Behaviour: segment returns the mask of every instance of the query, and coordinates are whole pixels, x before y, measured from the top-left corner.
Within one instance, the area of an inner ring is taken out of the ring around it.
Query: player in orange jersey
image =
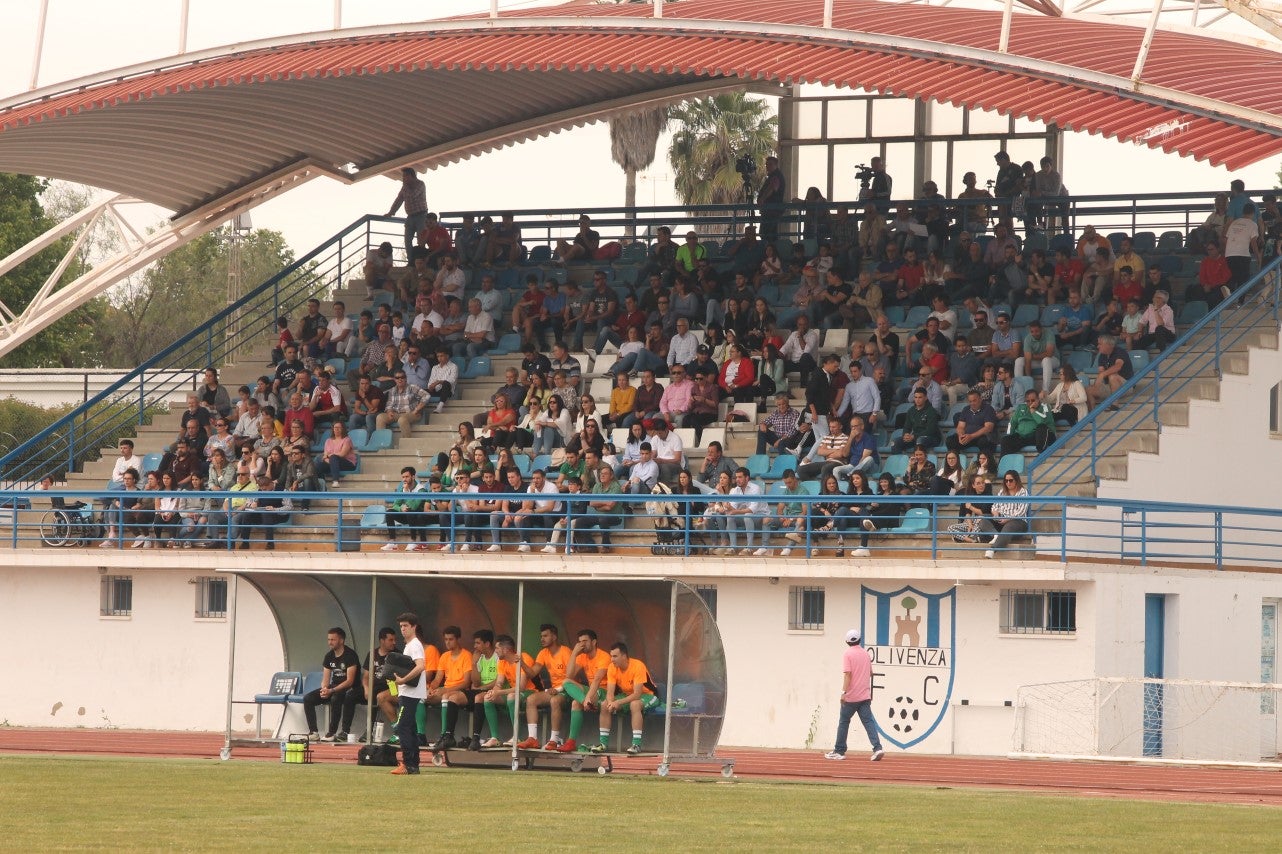
[[[610,649],[611,663],[607,669],[605,698],[601,704],[599,738],[599,743],[590,748],[592,753],[603,753],[607,751],[612,717],[617,714],[631,712],[632,738],[626,753],[633,756],[641,753],[644,713],[659,706],[660,702],[647,667],[640,659],[630,657],[626,643],[616,642]]]
[[[551,727],[549,741],[543,746],[543,750],[559,750],[562,744],[560,727],[566,701],[563,685],[570,665],[571,649],[560,643],[557,626],[543,623],[540,627],[540,642],[542,647],[535,660],[535,665],[528,674],[531,678],[545,676],[550,685],[548,689],[535,692],[526,699],[527,738],[516,746],[521,749],[539,749],[537,728],[539,707],[546,706],[550,707]]]
[[[604,686],[606,673],[611,660],[609,654],[598,646],[598,636],[594,630],[586,628],[578,631],[576,644],[571,653],[571,663],[563,685],[564,693],[572,699],[569,733],[569,737],[559,748],[561,752],[574,752],[577,748],[577,739],[582,723],[583,711],[598,708],[605,696]]]
[[[466,691],[470,688],[473,670],[473,658],[471,652],[462,646],[460,641],[462,633],[458,626],[447,626],[442,631],[445,650],[440,656],[436,674],[429,686],[426,703],[440,705],[442,722],[440,738],[432,745],[432,750],[440,750],[456,746],[454,732],[460,709],[470,703]]]

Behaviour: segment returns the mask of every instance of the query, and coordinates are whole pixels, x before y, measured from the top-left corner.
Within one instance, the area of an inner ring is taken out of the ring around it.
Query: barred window
[[[130,616],[132,612],[132,576],[115,576],[107,575],[100,578],[100,616]]]
[[[1000,631],[1004,633],[1025,634],[1074,634],[1076,630],[1076,592],[1064,590],[1016,590],[1008,589],[1001,592]]]
[[[825,591],[824,587],[800,586],[791,586],[789,592],[789,630],[820,630],[824,629]]]
[[[716,585],[696,585],[695,590],[711,613],[715,621],[717,615],[717,589]]]
[[[195,580],[196,590],[195,617],[200,618],[222,618],[227,616],[227,580],[223,577],[199,577]]]

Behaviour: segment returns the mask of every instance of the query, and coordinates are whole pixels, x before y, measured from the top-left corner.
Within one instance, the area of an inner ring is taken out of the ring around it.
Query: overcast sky
[[[621,205],[624,174],[610,159],[607,126],[595,125],[498,151],[426,174],[432,209],[582,207]],[[178,46],[180,0],[129,0],[128,4],[98,0],[51,0],[39,81],[42,86],[174,54]],[[1066,142],[1064,180],[1073,192],[1081,194],[1224,189],[1232,176],[1224,169],[1102,138],[1070,133]],[[396,183],[380,177],[348,187],[323,177],[253,211],[254,226],[281,230],[299,255],[364,213],[384,213],[396,192]],[[333,21],[334,0],[192,0],[188,50],[198,50],[272,36],[330,29]],[[0,0],[0,98],[22,95],[30,86],[39,0]],[[489,8],[486,0],[343,0],[343,26],[362,26],[422,19],[425,8],[435,17]],[[656,163],[638,184],[638,202],[674,203],[665,137]],[[1267,161],[1238,172],[1250,187],[1274,186],[1279,163]],[[994,168],[991,158],[957,169],[973,168],[984,178]],[[502,1],[503,8],[548,5],[547,0]],[[844,172],[852,164],[837,164]]]

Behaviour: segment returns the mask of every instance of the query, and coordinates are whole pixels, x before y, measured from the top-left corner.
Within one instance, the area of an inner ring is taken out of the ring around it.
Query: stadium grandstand
[[[717,92],[819,83],[1004,113],[1240,168],[1282,151],[1282,105],[1267,87],[1239,85],[1282,62],[1271,17],[1258,12],[1259,39],[1233,41],[1153,15],[1136,25],[1038,3],[974,8],[852,0],[777,3],[688,0],[603,6],[575,4],[250,44],[78,82],[0,103],[0,169],[83,181],[176,213],[126,253],[2,318],[0,354],[172,248],[311,178],[397,177],[392,212],[358,219],[0,460],[7,559],[0,581],[27,628],[71,607],[107,660],[118,644],[172,646],[148,665],[158,669],[221,640],[231,651],[183,677],[193,716],[178,721],[138,682],[127,699],[90,675],[80,700],[41,690],[3,710],[13,723],[49,723],[49,705],[98,707],[118,726],[185,728],[249,729],[230,709],[273,676],[314,670],[328,626],[341,624],[357,646],[407,608],[425,614],[425,629],[510,632],[536,653],[534,626],[575,620],[633,644],[709,728],[694,754],[716,742],[801,747],[836,720],[823,662],[847,628],[862,630],[887,699],[877,723],[895,749],[1277,762],[1276,653],[1282,536],[1269,487],[1279,432],[1282,210],[1273,191],[1243,185],[1145,194],[1072,195],[1059,175],[1058,130],[1036,164],[994,140],[989,162],[946,164],[969,179],[948,198],[922,165],[894,191],[875,157],[859,196],[797,199],[795,147],[744,175],[755,198],[740,205],[582,209],[570,193],[552,209],[429,209],[431,169],[554,130]],[[378,138],[319,126],[332,109],[396,97],[415,103]],[[441,80],[492,110],[431,124]],[[767,711],[738,689],[763,667],[785,688]],[[6,270],[91,220],[88,214],[2,262]],[[191,115],[174,145],[174,115]],[[119,146],[123,129],[147,144]]]

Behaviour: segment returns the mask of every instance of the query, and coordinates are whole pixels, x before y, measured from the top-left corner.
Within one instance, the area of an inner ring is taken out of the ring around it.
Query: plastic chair
[[[325,366],[333,370],[334,374],[333,379],[337,381],[346,379],[346,360],[338,357],[329,359],[325,362]]]
[[[1111,245],[1113,253],[1120,253],[1121,241],[1129,237],[1128,233],[1122,232],[1114,232],[1107,235],[1107,238]]]
[[[766,476],[770,469],[770,461],[768,455],[764,454],[752,454],[746,461],[745,466],[753,478],[762,478]]]
[[[532,461],[530,470],[542,470],[547,471],[551,464],[551,456],[547,454],[543,454],[535,457]]]
[[[256,720],[255,737],[261,733],[261,724],[262,706],[267,705],[278,705],[282,707],[281,721],[276,730],[274,737],[279,738],[279,734],[284,724],[285,714],[292,697],[298,694],[303,678],[301,672],[283,671],[274,674],[269,683],[268,691],[255,695],[252,702],[256,707]],[[250,701],[236,701],[243,703]]]
[[[148,472],[158,470],[163,460],[163,454],[159,452],[155,452],[144,455],[143,459],[143,465],[142,474],[144,475]]]
[[[930,528],[931,515],[928,509],[917,507],[913,507],[906,512],[899,525],[888,530],[889,533],[898,534],[916,534],[929,532]]]
[[[907,313],[905,317],[904,324],[907,328],[915,329],[923,327],[931,312],[931,308],[927,306],[913,306]]]
[[[1152,252],[1156,249],[1157,243],[1157,237],[1155,233],[1151,231],[1142,231],[1134,233],[1133,242],[1133,248],[1136,253],[1147,253]]]
[[[1035,305],[1026,303],[1021,305],[1015,311],[1011,321],[1012,326],[1019,327],[1027,327],[1029,323],[1039,319],[1040,311],[1039,307]]]
[[[369,436],[364,448],[357,448],[364,453],[374,453],[385,450],[390,450],[393,446],[393,435],[390,428],[375,429]]]
[[[1064,314],[1066,307],[1061,304],[1053,304],[1045,307],[1041,312],[1040,319],[1044,328],[1055,328],[1060,318]]]
[[[545,245],[539,245],[531,249],[529,253],[528,260],[529,264],[539,264],[546,263],[552,259],[552,251],[550,247]]]
[[[892,475],[897,479],[902,479],[906,473],[909,461],[908,456],[904,454],[892,454],[883,459],[882,473],[888,473]]]
[[[1159,237],[1157,243],[1157,250],[1164,252],[1176,252],[1181,251],[1184,247],[1184,237],[1182,232],[1178,231],[1165,231]]]
[[[630,264],[644,264],[648,253],[648,247],[644,241],[637,240],[629,244],[623,248],[620,260]]]
[[[1052,254],[1062,248],[1071,254],[1075,251],[1076,241],[1073,235],[1069,233],[1060,233],[1052,236],[1047,247]]]
[[[1092,367],[1092,352],[1084,350],[1073,350],[1063,356],[1067,362],[1079,375],[1084,373]]]
[[[288,699],[290,703],[302,703],[305,696],[313,690],[317,690],[321,687],[324,674],[323,671],[313,671],[308,673],[303,677],[301,689],[297,692],[289,695]]]
[[[509,355],[520,351],[521,347],[521,338],[520,333],[510,332],[503,335],[498,341],[495,347],[490,351],[490,356],[500,356]]]
[[[1179,275],[1184,267],[1184,260],[1178,256],[1170,255],[1164,255],[1159,257],[1154,261],[1154,265],[1164,273],[1168,275]]]
[[[1033,232],[1028,235],[1024,242],[1023,249],[1024,253],[1030,253],[1036,250],[1040,250],[1049,254],[1049,241],[1046,235],[1043,231],[1038,230]]]
[[[317,431],[316,435],[310,450],[315,453],[319,453],[323,451],[325,441],[332,436],[332,430],[328,427]]]
[[[1131,363],[1133,374],[1137,374],[1148,366],[1150,359],[1148,352],[1144,350],[1133,350],[1128,352],[1129,358]]]
[[[1190,325],[1196,322],[1206,315],[1209,311],[1207,303],[1200,301],[1192,301],[1185,304],[1180,312],[1177,322],[1182,325]]]
[[[493,373],[491,359],[489,356],[476,356],[471,361],[465,370],[461,372],[460,379],[474,379],[492,376]]]
[[[1021,454],[1006,454],[1001,457],[997,464],[997,471],[1002,474],[1012,470],[1022,475],[1025,469],[1025,457]]]
[[[905,326],[905,320],[906,314],[903,306],[891,306],[884,309],[885,314],[892,327],[897,327],[901,328]]]
[[[357,451],[362,453],[366,452],[366,445],[369,439],[369,432],[361,427],[350,431],[348,435],[354,447]]]
[[[382,530],[386,528],[386,507],[380,503],[376,505],[367,505],[362,514],[360,524],[361,531],[367,531]]]
[[[797,467],[797,457],[792,454],[779,454],[764,476],[768,479],[773,480],[777,480],[783,477],[786,470],[791,469],[795,471]]]

